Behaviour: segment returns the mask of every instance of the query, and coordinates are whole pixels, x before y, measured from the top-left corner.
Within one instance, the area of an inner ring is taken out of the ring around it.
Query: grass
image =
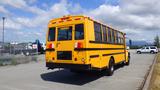
[[[156,63],[154,67],[151,79],[149,87],[149,90],[160,90],[160,53],[158,53]]]
[[[16,65],[26,63],[32,62],[30,61],[38,62],[37,56],[20,56],[14,55],[16,56],[1,57],[0,60],[0,66],[12,65]]]

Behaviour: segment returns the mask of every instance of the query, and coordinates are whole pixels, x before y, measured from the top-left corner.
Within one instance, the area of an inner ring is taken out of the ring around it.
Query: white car
[[[145,46],[147,47],[143,47],[139,49],[137,49],[137,53],[139,54],[144,53],[152,53],[153,54],[158,52],[158,51],[157,47],[153,46]]]

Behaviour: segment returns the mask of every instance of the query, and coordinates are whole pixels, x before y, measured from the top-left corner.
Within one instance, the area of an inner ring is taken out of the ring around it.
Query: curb
[[[157,53],[150,67],[149,68],[149,69],[146,74],[145,73],[144,79],[141,85],[138,90],[148,90],[148,89],[150,82],[152,74],[154,67],[155,64],[157,60],[157,55],[158,55]]]

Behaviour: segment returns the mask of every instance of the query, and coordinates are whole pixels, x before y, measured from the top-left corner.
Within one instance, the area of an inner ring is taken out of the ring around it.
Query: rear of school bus
[[[64,16],[64,17],[51,20],[48,25],[47,39],[46,46],[46,67],[48,67],[48,69],[61,68],[73,69],[80,70],[85,70],[90,68],[90,64],[88,64],[85,51],[78,50],[78,49],[87,47],[86,46],[86,35],[87,37],[86,28],[86,22],[87,18],[83,16]]]
[[[109,43],[104,41],[105,33],[106,35],[106,40],[109,41],[109,35],[111,40],[112,39],[117,35],[115,34],[108,34],[110,30],[106,28],[106,34],[103,29],[102,32],[100,35],[96,34],[95,29],[97,29],[99,34],[100,28],[99,29],[97,25],[99,23],[97,23],[88,17],[82,16],[67,16],[65,17],[59,18],[51,20],[48,25],[47,39],[46,46],[46,67],[48,67],[48,69],[61,68],[65,68],[73,70],[99,70],[108,69],[111,76],[113,72],[114,71],[112,71],[115,64],[121,63],[126,61],[128,56],[127,52],[125,48],[126,47],[124,38],[124,34],[120,32],[118,33],[121,33],[121,39],[124,39],[123,43],[118,44],[114,43]],[[96,37],[101,37],[100,41],[96,41]],[[114,61],[112,65],[110,65],[110,61]],[[117,31],[114,30],[112,33]]]

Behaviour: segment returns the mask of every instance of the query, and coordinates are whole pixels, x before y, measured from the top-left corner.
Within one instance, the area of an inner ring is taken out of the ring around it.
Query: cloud
[[[5,14],[9,14],[9,11],[7,10],[2,6],[0,6],[0,12]]]
[[[90,9],[84,8],[82,7],[80,3],[73,3],[72,1],[62,0],[56,3],[50,4],[50,5],[43,3],[42,2],[42,7],[47,7],[47,9],[43,9],[38,6],[34,4],[38,1],[36,0],[1,0],[0,3],[0,12],[4,13],[4,14],[8,15],[8,13],[11,13],[9,9],[3,7],[10,6],[15,9],[21,10],[25,12],[27,12],[32,15],[35,15],[32,17],[18,17],[20,16],[6,18],[8,19],[7,20],[6,26],[8,29],[19,30],[29,30],[32,32],[28,34],[25,35],[30,35],[36,37],[44,36],[45,38],[45,34],[49,20],[65,15],[72,14],[70,15],[83,14],[89,16],[97,20],[122,31],[128,34],[127,38],[128,37],[132,38],[135,40],[152,40],[155,34],[155,31],[159,36],[160,34],[160,24],[159,26],[160,20],[160,4],[159,0],[151,0],[153,1],[147,0],[133,0],[132,2],[129,0],[119,0],[118,3],[114,4],[116,0],[113,0],[110,5],[108,2],[110,0],[106,0],[106,3],[104,3],[95,8]],[[17,14],[13,12],[15,16]],[[149,31],[151,35],[148,34]],[[21,32],[18,34],[22,34]]]
[[[36,0],[24,0],[29,4],[33,4],[38,1]]]
[[[25,1],[23,0],[1,0],[0,3],[1,4],[8,5],[12,6],[16,8],[21,8],[27,6]]]
[[[36,1],[33,0],[2,0],[4,1],[0,1],[0,5],[8,5],[15,8],[20,9],[24,11],[28,11],[34,14],[38,14],[45,13],[45,11],[41,9],[36,6],[31,6],[27,4],[27,2],[31,3],[32,1],[32,3]]]
[[[122,0],[120,4],[120,5],[124,11],[124,12],[132,14],[141,15],[148,15],[155,14],[153,15],[160,14],[160,10],[158,10],[158,9],[160,5],[160,4],[159,0],[151,0],[153,1],[147,0],[133,0],[132,2],[129,0]]]
[[[100,6],[94,10],[90,11],[90,13],[88,15],[96,18],[97,19],[101,20],[103,22],[108,23],[112,25],[117,26],[121,28],[139,28],[149,30],[155,30],[160,29],[159,25],[154,25],[158,23],[154,21],[158,21],[156,20],[160,18],[159,17],[151,15],[147,16],[149,15],[143,16],[137,15],[123,12],[123,8],[119,6],[115,6],[105,5],[105,4]]]
[[[154,1],[147,0],[143,1],[145,0],[138,1],[140,0],[135,0],[131,2],[130,0],[123,0],[118,3],[120,4],[115,6],[107,4],[103,4],[96,8],[87,12],[87,16],[88,15],[92,17],[93,17],[99,21],[100,21],[107,24],[107,25],[111,25],[113,27],[118,28],[122,31],[126,32],[127,33],[129,37],[131,37],[135,40],[141,39],[146,40],[151,40],[153,36],[155,31],[159,31],[158,34],[159,36],[160,34],[160,24],[159,26],[160,20],[160,9],[157,8],[160,8],[160,4],[159,0],[152,0]],[[148,32],[149,32],[153,35],[147,35],[149,36],[144,35]],[[132,37],[135,36],[137,37]],[[153,32],[150,32],[151,31]]]
[[[18,36],[20,35],[24,36],[20,38],[26,38],[26,36],[31,36],[33,38],[39,38],[45,40],[45,34],[47,29],[47,25],[50,19],[51,20],[53,18],[60,17],[58,16],[63,16],[69,14],[68,8],[69,6],[67,1],[66,0],[62,0],[59,2],[52,5],[51,6],[49,9],[45,10],[41,9],[36,6],[31,6],[27,5],[25,1],[24,0],[24,4],[20,5],[19,2],[17,5],[13,5],[9,3],[12,1],[8,0],[9,2],[2,5],[6,5],[6,4],[11,6],[15,8],[22,9],[20,10],[28,11],[37,15],[34,17],[17,17],[11,18],[13,17],[7,17],[7,20],[5,24],[6,24],[5,27],[8,30],[19,30],[14,32],[16,32]],[[24,10],[24,8],[27,8],[27,10]],[[31,40],[29,37],[28,40]],[[2,4],[1,2],[0,4]],[[1,28],[1,24],[0,26]],[[27,31],[29,32],[26,32]],[[15,33],[14,34],[15,36]]]
[[[66,15],[69,14],[69,13],[67,9],[68,5],[67,7],[67,2],[64,0],[60,1],[62,2],[56,3],[55,4],[51,6],[49,10],[43,11],[43,10],[39,8],[35,9],[37,12],[37,16],[32,18],[20,17],[16,18],[17,23],[18,23],[28,28],[33,28],[41,26],[47,26],[48,23],[50,19],[60,16]],[[34,11],[33,6],[31,9]]]
[[[4,25],[5,25],[5,29],[10,30],[18,30],[22,29],[22,26],[12,19],[10,18],[6,18],[4,22],[5,22]],[[0,27],[2,27],[2,24],[0,24]],[[0,21],[1,22],[2,22],[2,18]]]

